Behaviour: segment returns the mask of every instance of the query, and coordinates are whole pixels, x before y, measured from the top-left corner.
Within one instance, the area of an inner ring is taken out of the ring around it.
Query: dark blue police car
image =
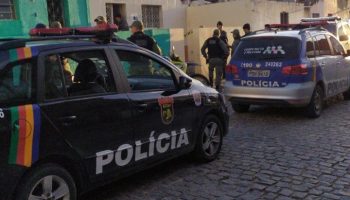
[[[1,199],[22,199],[74,200],[82,193],[95,187],[126,176],[132,173],[184,154],[192,153],[198,161],[213,161],[220,152],[223,136],[228,132],[228,115],[224,99],[218,92],[192,79],[165,59],[137,46],[122,41],[109,43],[109,39],[96,38],[89,36],[74,36],[34,37],[30,39],[0,40],[0,189]],[[88,33],[88,29],[60,30],[44,29],[33,30],[34,36],[54,34],[58,31],[62,34],[79,33]],[[93,31],[97,33],[109,30]]]
[[[272,31],[265,31],[243,38],[226,71],[227,75],[227,81],[225,84],[225,95],[232,103],[234,110],[238,112],[248,112],[250,105],[256,104],[285,105],[301,107],[305,107],[306,114],[310,117],[319,117],[322,111],[324,100],[333,96],[343,93],[346,98],[349,98],[350,74],[350,58],[348,53],[334,35],[321,28],[316,27],[298,30]]]

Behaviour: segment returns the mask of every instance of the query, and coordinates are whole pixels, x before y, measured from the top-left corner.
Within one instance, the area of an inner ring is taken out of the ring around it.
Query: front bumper
[[[303,106],[308,105],[311,99],[315,86],[315,82],[310,82],[298,84],[288,84],[288,86],[281,88],[265,88],[249,87],[235,86],[229,81],[225,83],[224,94],[227,99],[232,102],[250,104],[267,104],[280,105],[278,104],[286,105]]]

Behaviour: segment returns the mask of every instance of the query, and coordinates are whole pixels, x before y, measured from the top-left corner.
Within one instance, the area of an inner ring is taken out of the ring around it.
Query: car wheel
[[[21,182],[17,190],[16,200],[77,200],[77,192],[75,184],[73,179],[71,175],[63,168],[58,165],[52,164],[46,164],[33,169],[27,174]]]
[[[317,85],[314,91],[310,102],[306,109],[306,115],[311,118],[317,118],[321,115],[324,105],[324,95],[323,88],[319,85]]]
[[[193,153],[195,158],[199,161],[202,162],[208,162],[212,161],[217,158],[219,153],[220,153],[222,144],[223,136],[223,129],[222,125],[220,121],[217,116],[212,115],[208,115],[210,116],[206,117],[201,127],[197,137],[196,145],[195,149]]]
[[[250,105],[246,104],[242,104],[232,103],[232,107],[235,112],[240,113],[245,113],[249,111]]]

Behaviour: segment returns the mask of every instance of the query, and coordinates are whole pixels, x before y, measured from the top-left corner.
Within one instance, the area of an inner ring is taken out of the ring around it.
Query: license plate
[[[260,77],[264,77],[266,78],[270,76],[270,70],[249,70],[248,73],[248,77],[258,78]]]

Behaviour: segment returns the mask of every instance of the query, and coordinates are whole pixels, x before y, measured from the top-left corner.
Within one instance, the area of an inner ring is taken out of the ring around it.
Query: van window
[[[300,53],[301,40],[296,38],[286,37],[261,37],[255,38],[243,39],[240,44],[235,54],[234,55],[234,59],[254,60],[287,59],[295,59],[299,57]]]

